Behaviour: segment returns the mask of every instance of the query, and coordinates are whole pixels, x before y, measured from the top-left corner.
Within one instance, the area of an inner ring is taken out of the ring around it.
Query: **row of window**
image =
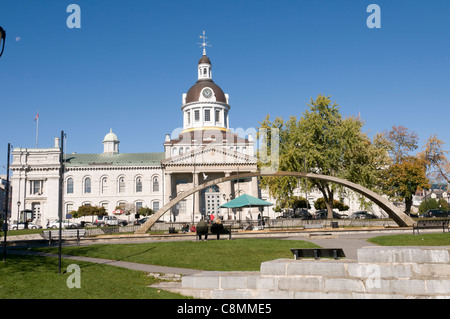
[[[128,185],[124,176],[120,176],[117,180],[115,184],[110,181],[108,177],[102,177],[99,184],[99,191],[102,195],[108,193],[108,189],[112,186],[117,187],[117,193],[126,193]],[[82,188],[84,194],[88,194],[92,193],[93,189],[92,184],[92,180],[89,176],[83,179]],[[135,178],[133,187],[135,193],[141,193],[143,190],[143,182],[144,184],[143,177],[139,176]],[[66,194],[73,194],[75,190],[74,179],[70,176],[66,181]],[[152,188],[153,192],[159,192],[159,176],[152,177]]]
[[[204,112],[204,121],[207,122],[211,122],[211,110],[209,109],[205,109]],[[215,117],[215,122],[221,122],[221,110],[217,109],[216,109],[214,113]],[[200,110],[195,110],[193,111],[194,117],[194,122],[199,122],[200,120]],[[191,111],[189,111],[186,113],[187,117],[187,123],[190,124],[191,124]]]
[[[66,213],[69,213],[77,209],[73,203],[66,203]],[[160,202],[158,201],[153,201],[150,208],[155,212],[159,210],[160,206]],[[136,213],[140,208],[144,207],[144,202],[140,201],[135,201],[134,205],[136,209]],[[105,207],[106,212],[108,212],[110,207],[109,208],[110,204],[109,202],[102,202],[98,205],[101,207]],[[117,207],[125,208],[127,203],[124,201],[118,201],[114,208]],[[82,206],[92,206],[92,203],[88,202],[82,204]]]
[[[178,147],[173,147],[172,150],[172,155],[179,155],[190,152],[190,147],[185,147],[187,148],[182,147],[176,148]],[[229,147],[229,151],[230,150],[238,152],[246,153],[247,151],[247,147],[242,147],[236,146],[238,147],[232,147],[233,146]]]

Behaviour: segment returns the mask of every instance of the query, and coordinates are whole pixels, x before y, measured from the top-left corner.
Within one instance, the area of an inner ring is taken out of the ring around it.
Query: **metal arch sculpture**
[[[322,180],[342,185],[368,198],[379,206],[401,227],[412,227],[414,221],[407,215],[399,210],[390,202],[386,199],[372,191],[362,186],[343,179],[331,176],[310,173],[282,171],[275,172],[262,172],[244,173],[220,178],[206,182],[182,193],[170,201],[149,218],[141,227],[136,230],[135,234],[144,234],[152,227],[154,223],[175,205],[182,200],[187,197],[210,186],[233,180],[255,177],[278,177],[285,176],[298,177]]]

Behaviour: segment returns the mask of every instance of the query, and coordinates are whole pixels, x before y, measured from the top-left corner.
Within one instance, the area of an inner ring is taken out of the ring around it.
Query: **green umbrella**
[[[251,207],[260,207],[269,206],[273,205],[273,204],[258,198],[245,194],[244,194],[220,206],[220,208],[230,208]]]

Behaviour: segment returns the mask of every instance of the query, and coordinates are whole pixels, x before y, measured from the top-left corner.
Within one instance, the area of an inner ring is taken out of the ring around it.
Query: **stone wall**
[[[319,298],[348,299],[379,298],[387,299],[398,298],[450,298],[450,248],[432,247],[376,247],[363,247],[358,252],[358,260],[306,259],[301,260],[287,259],[280,259],[262,263],[260,272],[204,272],[198,275],[183,277],[181,288],[176,290],[180,293],[201,298],[224,299],[256,299],[267,298],[274,299],[278,298],[289,299]]]

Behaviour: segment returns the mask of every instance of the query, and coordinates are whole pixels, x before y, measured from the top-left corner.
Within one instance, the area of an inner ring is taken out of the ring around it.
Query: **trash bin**
[[[80,224],[81,224],[81,228],[84,228],[85,226],[86,221],[85,223],[85,221],[81,221]]]
[[[338,223],[339,222],[331,222],[332,229],[333,228],[339,228]]]
[[[175,227],[169,227],[169,234],[173,234],[177,232],[175,232]]]

